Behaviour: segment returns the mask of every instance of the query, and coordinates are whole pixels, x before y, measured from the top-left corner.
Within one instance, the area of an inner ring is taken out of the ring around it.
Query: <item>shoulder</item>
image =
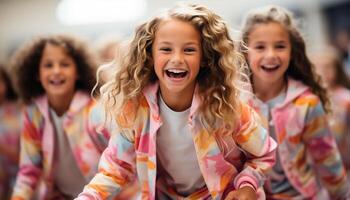
[[[306,114],[306,121],[312,121],[316,119],[321,119],[326,118],[326,113],[323,106],[322,102],[318,96],[310,91],[308,91],[298,97],[294,103],[295,103],[295,105],[305,108]]]
[[[246,103],[242,102],[239,102],[238,110],[239,114],[238,123],[238,128],[242,128],[241,127],[254,121],[255,122],[261,123],[261,121],[260,117],[256,111],[255,111],[253,107],[252,107]]]
[[[133,126],[136,122],[141,120],[143,121],[145,117],[147,118],[149,114],[149,105],[144,95],[142,94],[137,98],[135,99],[127,100],[121,108],[120,112],[116,117],[116,121],[118,125],[122,128],[129,128]]]
[[[23,109],[23,119],[26,121],[30,121],[32,123],[36,124],[40,124],[44,122],[44,115],[37,105],[35,103],[31,103],[26,105],[25,105]]]
[[[316,105],[321,104],[321,101],[319,97],[310,90],[307,90],[297,96],[293,102],[296,105],[307,105],[313,107],[318,106]]]
[[[73,110],[77,110],[89,108],[94,107],[94,106],[96,103],[94,99],[87,93],[82,91],[77,91],[74,96],[70,106]]]

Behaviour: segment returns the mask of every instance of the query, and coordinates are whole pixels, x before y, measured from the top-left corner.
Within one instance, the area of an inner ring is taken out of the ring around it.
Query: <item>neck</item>
[[[339,85],[330,83],[330,84],[323,85],[324,87],[325,88],[330,91],[331,91],[339,87]]]
[[[280,94],[283,89],[284,91],[285,86],[287,85],[286,80],[285,81],[284,79],[279,82],[274,84],[254,83],[254,80],[253,83],[253,87],[254,93],[258,99],[259,99],[264,102],[265,102],[272,99]]]
[[[73,99],[73,95],[68,95],[70,96],[64,96],[52,98],[49,98],[49,104],[51,108],[55,111],[58,116],[61,116],[68,111],[69,108],[72,100]]]
[[[177,93],[165,92],[161,92],[165,90],[161,88],[160,87],[161,94],[164,101],[167,105],[170,108],[174,111],[179,112],[183,111],[187,109],[191,106],[195,87],[194,86],[190,88],[185,92]]]

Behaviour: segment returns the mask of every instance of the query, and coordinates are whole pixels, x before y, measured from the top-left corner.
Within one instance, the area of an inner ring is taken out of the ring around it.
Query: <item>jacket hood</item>
[[[76,91],[70,104],[68,111],[66,112],[67,116],[69,116],[73,115],[83,109],[90,100],[91,99],[90,96],[85,93],[81,91]],[[43,115],[48,118],[49,116],[49,103],[47,95],[43,95],[34,99],[34,103],[38,108]]]

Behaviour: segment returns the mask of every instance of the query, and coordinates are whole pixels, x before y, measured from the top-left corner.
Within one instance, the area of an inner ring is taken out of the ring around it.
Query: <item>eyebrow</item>
[[[288,43],[288,41],[286,40],[280,40],[278,41],[273,42],[275,43]],[[253,43],[259,43],[257,44],[264,43],[268,43],[265,41],[256,41]]]
[[[202,45],[200,43],[196,42],[187,42],[189,43],[180,44],[183,46],[192,46],[190,45],[195,46],[201,47],[200,46]],[[158,46],[165,45],[171,45],[169,46],[174,45],[170,42],[160,42],[156,45]]]

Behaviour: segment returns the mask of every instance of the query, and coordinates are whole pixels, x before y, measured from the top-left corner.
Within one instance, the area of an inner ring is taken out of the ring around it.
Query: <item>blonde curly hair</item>
[[[222,122],[229,128],[234,127],[240,111],[239,95],[241,88],[245,82],[241,82],[245,65],[244,57],[234,48],[234,43],[230,36],[227,26],[223,19],[205,7],[200,5],[188,4],[179,4],[138,27],[125,55],[117,69],[114,79],[104,85],[101,89],[101,94],[105,104],[106,110],[118,116],[122,111],[122,107],[129,101],[133,102],[138,106],[138,100],[144,87],[157,81],[157,77],[155,73],[152,58],[152,44],[155,39],[155,34],[161,22],[165,20],[174,19],[183,21],[191,24],[201,33],[202,50],[203,54],[201,64],[201,68],[197,77],[199,91],[202,101],[200,108],[202,120],[208,127],[214,127],[218,122]]]

